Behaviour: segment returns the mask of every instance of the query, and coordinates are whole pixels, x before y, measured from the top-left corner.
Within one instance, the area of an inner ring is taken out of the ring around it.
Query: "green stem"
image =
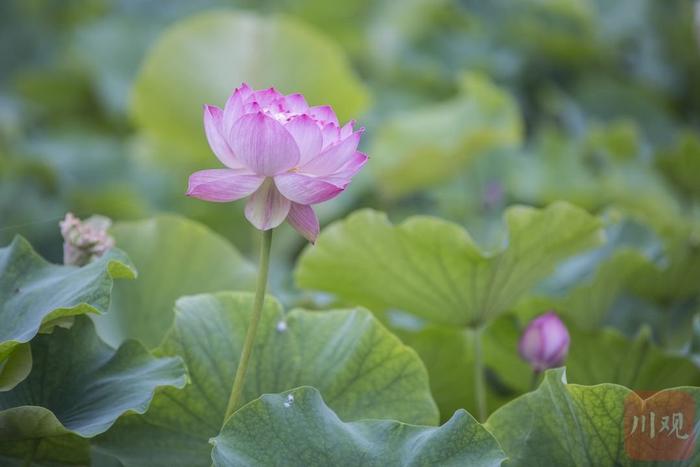
[[[485,395],[484,372],[484,367],[482,347],[482,333],[483,327],[479,326],[479,327],[474,328],[474,386],[475,402],[477,409],[478,420],[481,422],[485,421],[487,415],[487,411]]]
[[[255,296],[251,319],[246,335],[240,359],[235,376],[228,403],[224,419],[224,423],[238,408],[240,398],[243,388],[246,374],[256,335],[259,322],[261,317],[267,283],[272,235],[273,229],[263,231],[261,246],[259,268]]]

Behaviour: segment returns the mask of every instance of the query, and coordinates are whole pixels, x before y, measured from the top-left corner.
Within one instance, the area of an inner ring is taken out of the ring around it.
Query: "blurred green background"
[[[700,275],[700,140],[698,136],[700,101],[700,51],[692,0],[532,0],[510,1],[431,0],[330,2],[326,0],[237,1],[214,0],[158,2],[143,0],[12,0],[0,2],[0,244],[5,245],[17,234],[24,235],[49,260],[62,260],[57,224],[67,210],[83,218],[97,212],[117,220],[141,219],[159,212],[175,212],[206,223],[253,259],[256,236],[242,217],[242,203],[212,204],[184,197],[187,177],[193,170],[218,166],[207,147],[201,122],[202,103],[222,105],[230,91],[244,80],[256,87],[275,86],[283,92],[303,92],[312,104],[331,103],[342,120],[354,118],[367,128],[361,147],[372,159],[344,196],[320,207],[322,225],[365,205],[386,211],[394,221],[419,213],[439,216],[466,226],[481,245],[495,248],[503,243],[501,211],[515,202],[539,206],[565,199],[607,218],[610,245],[555,276],[549,286],[556,291],[588,274],[627,244],[660,267],[672,267],[689,285],[657,298],[667,306],[696,310]],[[277,291],[291,284],[287,273],[305,242],[285,226],[277,237]]]

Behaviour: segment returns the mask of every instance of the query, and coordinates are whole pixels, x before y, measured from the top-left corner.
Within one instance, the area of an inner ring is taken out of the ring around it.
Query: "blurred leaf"
[[[10,390],[26,378],[31,370],[32,364],[32,357],[29,343],[23,343],[15,346],[10,352],[9,356],[2,362],[0,362],[0,392]]]
[[[640,332],[636,338],[628,339],[615,330],[608,328],[595,332],[581,331],[573,327],[569,327],[571,338],[570,354],[566,362],[569,379],[575,383],[591,385],[605,383],[613,383],[640,390],[649,391],[678,386],[700,386],[700,371],[691,360],[683,356],[666,352],[652,343],[650,332],[646,331]]]
[[[431,391],[439,407],[442,421],[447,420],[454,411],[464,408],[471,413],[476,413],[478,409],[475,402],[474,385],[474,332],[467,329],[429,324],[418,330],[403,329],[397,326],[389,327],[405,343],[415,349],[428,369]],[[517,351],[517,342],[520,332],[516,320],[511,316],[503,316],[487,324],[483,331],[483,351],[487,376],[486,380],[487,412],[491,413],[506,402],[528,390],[532,377],[532,373],[529,366],[519,358]]]
[[[357,0],[350,2],[329,2],[325,0],[282,0],[268,4],[273,11],[283,11],[312,25],[331,37],[346,51],[352,55],[357,55],[359,60],[367,52],[368,40],[365,36],[364,26],[376,7],[376,2],[369,0]]]
[[[632,284],[632,289],[639,295],[667,304],[675,300],[687,300],[696,297],[700,294],[700,243],[700,223],[689,220],[686,224],[676,226],[675,230],[663,232],[665,244],[663,254],[657,263],[649,263],[640,273],[636,275]]]
[[[586,386],[567,384],[565,370],[562,368],[546,372],[544,381],[536,391],[525,395],[509,403],[490,416],[485,426],[498,440],[509,458],[509,465],[518,466],[532,465],[533,458],[541,465],[629,466],[636,465],[649,465],[648,461],[635,461],[629,457],[625,444],[631,425],[632,414],[639,415],[655,408],[661,409],[657,416],[673,414],[662,412],[664,408],[681,398],[680,392],[693,400],[693,417],[685,422],[682,433],[692,433],[690,439],[697,438],[698,434],[693,425],[698,415],[696,408],[700,400],[700,389],[685,387],[661,392],[644,401],[629,389],[619,385],[609,384]],[[696,465],[700,458],[697,442],[685,447],[691,446],[690,456],[686,458],[682,452],[672,451],[669,446],[664,454],[674,461],[673,465],[686,466]]]
[[[492,18],[502,25],[498,33],[504,35],[511,46],[518,48],[529,55],[533,62],[549,61],[552,65],[561,67],[570,66],[582,66],[594,60],[599,52],[601,44],[597,42],[595,9],[591,1],[567,0],[548,1],[526,0],[513,5],[506,1],[496,2],[500,9],[495,11],[499,15]],[[570,52],[576,50],[575,55]]]
[[[299,261],[296,272],[296,280],[300,287],[330,292],[351,303],[357,303],[378,311],[393,308],[405,311],[440,324],[459,326],[477,326],[487,322],[506,310],[531,288],[550,273],[560,261],[574,254],[597,245],[602,239],[601,222],[584,211],[565,203],[556,203],[542,210],[520,206],[512,207],[504,214],[509,234],[507,246],[496,252],[483,252],[461,227],[438,219],[427,217],[414,217],[397,226],[390,224],[384,214],[369,210],[360,211],[324,230],[315,246],[308,248]]]
[[[668,96],[651,87],[645,82],[641,82],[629,76],[619,76],[615,73],[590,73],[579,77],[572,92],[572,96],[579,111],[589,119],[607,123],[621,118],[632,119],[642,130],[642,134],[652,142],[657,143],[669,142],[675,131],[675,117],[671,111]],[[626,49],[648,46],[650,44],[639,44],[648,31],[643,29],[633,41],[620,47],[619,59],[624,62],[627,70],[633,70],[638,61]]]
[[[582,329],[593,330],[605,325],[613,325],[629,336],[636,335],[642,325],[648,324],[653,328],[655,338],[666,345],[675,340],[682,347],[689,336],[685,327],[691,317],[693,303],[700,295],[700,244],[697,228],[691,219],[684,221],[678,218],[679,223],[654,233],[648,226],[626,221],[615,227],[609,224],[607,233],[613,237],[604,247],[573,259],[561,266],[546,288],[537,292],[549,307],[557,309]],[[541,306],[534,314],[543,312]],[[533,316],[520,314],[528,318]]]
[[[253,287],[256,269],[227,241],[204,226],[184,218],[170,215],[162,215],[148,220],[129,222],[119,222],[112,227],[111,232],[119,248],[127,252],[139,271],[139,279],[129,284],[117,284],[114,288],[110,313],[94,318],[100,336],[114,346],[129,338],[138,339],[149,348],[157,347],[171,326],[173,319],[173,307],[177,298],[184,295],[225,290],[247,290]]]
[[[431,95],[447,96],[454,89],[452,84],[445,86],[448,73],[461,69],[462,60],[456,59],[446,63],[445,56],[450,56],[455,39],[455,33],[463,33],[463,28],[468,24],[461,6],[450,0],[406,0],[400,3],[392,2],[378,2],[367,25],[367,39],[372,45],[363,57],[371,68],[371,74],[376,78],[386,80],[386,86],[381,93],[375,93],[382,107],[387,107],[386,94],[399,93],[405,101],[413,102],[414,99]],[[468,44],[460,44],[462,51],[466,51]]]
[[[344,423],[324,402],[318,390],[310,387],[303,387],[281,394],[269,394],[253,401],[230,418],[219,435],[212,440],[214,447],[212,456],[215,466],[248,465],[280,465],[301,467],[361,464],[365,466],[406,465],[439,465],[500,466],[506,456],[496,441],[476,420],[463,410],[459,411],[442,427],[427,427],[403,424],[392,420],[366,420]]]
[[[598,131],[589,134],[586,140],[581,141],[549,128],[539,135],[528,152],[512,160],[508,167],[510,188],[518,199],[535,204],[548,203],[558,200],[565,200],[594,211],[613,205],[627,214],[660,229],[678,223],[682,215],[681,207],[665,181],[651,165],[637,157],[631,158],[628,152],[634,141],[627,141],[621,149],[605,140],[614,136],[612,129],[604,139]],[[619,152],[628,153],[622,158]]]
[[[242,404],[267,393],[275,393],[303,385],[315,385],[341,419],[349,421],[370,418],[385,418],[420,424],[435,424],[439,418],[429,390],[427,373],[418,356],[384,328],[369,312],[360,309],[313,312],[296,309],[285,316],[279,302],[270,298],[265,303],[253,355],[242,394]],[[182,355],[189,370],[191,382],[183,391],[168,390],[155,398],[147,415],[123,417],[111,430],[96,441],[96,448],[103,453],[117,457],[126,465],[173,466],[209,466],[211,462],[209,439],[220,432],[253,301],[253,294],[221,293],[214,295],[198,295],[177,300],[175,325],[156,353],[160,355]]]
[[[0,146],[0,217],[2,224],[0,231],[0,244],[10,243],[14,237],[20,233],[36,245],[45,245],[56,241],[57,224],[63,217],[67,209],[64,201],[60,199],[58,176],[46,163],[31,160],[22,155],[5,153]]]
[[[17,345],[28,342],[39,332],[40,327],[60,318],[89,313],[99,314],[107,311],[110,303],[110,295],[114,279],[135,278],[136,272],[125,254],[117,249],[112,249],[103,256],[80,268],[75,266],[61,266],[48,263],[35,252],[26,240],[18,235],[8,247],[0,248],[0,320],[3,324],[0,328],[0,361],[5,360]]]
[[[513,99],[482,76],[466,73],[462,78],[462,91],[458,96],[448,101],[415,110],[408,110],[395,116],[380,128],[369,154],[373,156],[371,165],[378,178],[377,182],[381,190],[391,196],[403,195],[437,183],[452,176],[475,158],[497,149],[510,148],[520,144],[522,125],[518,109]]]
[[[216,164],[215,158],[207,146],[202,123],[202,105],[207,104],[223,105],[234,88],[244,81],[257,88],[275,86],[283,93],[302,92],[311,105],[331,104],[342,121],[354,117],[367,106],[368,92],[352,71],[341,49],[328,38],[301,23],[285,17],[262,17],[249,13],[222,10],[199,14],[177,23],[165,32],[149,52],[134,85],[132,111],[137,124],[150,136],[187,154],[184,160],[174,160],[168,152],[163,154],[163,162],[186,169]]]
[[[692,338],[690,343],[689,352],[697,360],[700,353],[700,308],[697,313],[696,313],[692,322]]]
[[[91,80],[91,84],[102,108],[113,117],[123,117],[127,112],[128,93],[143,54],[154,34],[161,26],[153,14],[148,17],[136,14],[130,16],[114,13],[105,15],[76,29],[72,36],[69,50],[71,58],[77,62]]]
[[[669,179],[680,192],[695,197],[700,197],[700,139],[692,133],[686,133],[673,149],[663,152],[657,160],[657,165],[665,176]]]
[[[118,417],[127,412],[145,413],[156,389],[164,386],[183,387],[186,381],[185,370],[180,357],[154,358],[138,343],[131,341],[124,344],[116,351],[99,340],[88,317],[78,317],[70,330],[57,328],[50,334],[42,334],[34,339],[31,346],[34,366],[28,378],[9,392],[0,392],[0,457],[25,459],[33,450],[33,457],[37,462],[44,461],[87,464],[87,441],[83,438],[90,438],[109,429]]]
[[[73,119],[78,120],[80,116],[84,117],[88,115],[94,114],[89,86],[86,77],[81,73],[62,64],[55,68],[43,67],[38,69],[30,68],[19,69],[13,80],[18,93],[31,104],[31,108],[37,117],[57,122]]]
[[[594,125],[586,136],[586,143],[587,149],[595,155],[602,152],[600,156],[623,161],[627,160],[636,159],[641,150],[641,140],[638,128],[633,121],[624,119],[612,122],[602,126]]]
[[[609,259],[601,263],[590,281],[581,281],[561,299],[554,299],[553,303],[557,310],[568,317],[582,329],[594,330],[600,327],[609,317],[608,315],[619,296],[629,289],[633,278],[651,264],[641,253],[631,249],[618,249]]]
[[[653,37],[657,42],[658,54],[666,65],[670,76],[667,81],[665,91],[671,95],[679,108],[678,112],[683,116],[687,112],[694,112],[700,103],[700,93],[695,85],[700,77],[700,58],[698,54],[700,47],[700,36],[698,24],[698,3],[681,0],[671,0],[665,2],[651,1],[648,15],[650,20]]]
[[[22,150],[30,155],[27,159],[40,161],[52,168],[56,176],[56,181],[63,190],[67,192],[85,190],[100,191],[106,183],[120,182],[119,178],[129,176],[129,160],[124,156],[125,146],[122,140],[105,132],[98,132],[91,128],[77,127],[79,128],[65,128],[36,136],[22,145]]]
[[[131,160],[124,155],[128,147],[118,138],[103,131],[97,132],[82,125],[78,128],[65,128],[35,135],[27,141],[20,144],[7,160],[7,165],[0,161],[0,218],[7,221],[12,233],[17,232],[31,239],[37,249],[55,258],[60,256],[54,252],[60,245],[56,236],[58,222],[68,210],[83,218],[97,212],[111,218],[132,218],[143,217],[148,211],[148,198],[139,192],[138,175],[131,167]],[[154,191],[153,174],[151,173],[143,191]]]
[[[149,211],[142,194],[134,190],[133,184],[128,184],[106,183],[98,191],[77,189],[72,191],[68,197],[67,201],[73,208],[75,212],[82,213],[100,213],[106,217],[124,220],[141,218],[147,215]]]
[[[524,154],[512,158],[507,167],[509,178],[508,182],[517,199],[524,200],[534,203],[547,203],[559,199],[563,199],[588,209],[598,208],[602,203],[598,200],[603,194],[595,174],[586,165],[582,150],[564,135],[548,128],[540,132]]]

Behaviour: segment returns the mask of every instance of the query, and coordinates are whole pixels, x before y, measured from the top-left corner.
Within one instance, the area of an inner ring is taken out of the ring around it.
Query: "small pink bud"
[[[567,328],[554,311],[550,311],[532,320],[524,331],[519,342],[519,352],[522,358],[530,364],[536,372],[541,372],[547,369],[559,366],[563,363],[568,353],[570,338]]]
[[[111,220],[105,217],[96,215],[82,221],[71,213],[67,213],[63,221],[59,223],[61,233],[64,239],[64,264],[69,265],[83,266],[95,258],[101,256],[115,245],[114,239],[106,232],[111,225]]]

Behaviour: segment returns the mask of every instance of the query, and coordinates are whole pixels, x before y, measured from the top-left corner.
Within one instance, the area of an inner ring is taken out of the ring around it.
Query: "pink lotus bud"
[[[315,241],[319,228],[318,220],[311,206],[333,198],[343,191],[367,160],[367,156],[357,150],[363,129],[355,131],[352,121],[341,127],[331,106],[309,107],[302,94],[283,95],[273,88],[256,91],[243,84],[230,95],[223,109],[210,105],[204,106],[204,128],[211,149],[225,168],[211,169],[196,172],[189,177],[187,196],[215,202],[229,202],[248,197],[245,209],[246,218],[259,230],[268,230],[276,227],[286,220],[311,242]]]
[[[95,258],[101,256],[114,246],[114,239],[106,232],[111,224],[111,220],[105,217],[96,215],[82,221],[76,217],[71,213],[67,213],[64,220],[59,223],[62,235],[64,239],[64,264],[82,266],[88,263]]]
[[[550,311],[531,321],[523,333],[519,342],[519,352],[522,358],[528,362],[536,372],[559,366],[564,362],[569,349],[570,337],[567,328],[554,311]]]

